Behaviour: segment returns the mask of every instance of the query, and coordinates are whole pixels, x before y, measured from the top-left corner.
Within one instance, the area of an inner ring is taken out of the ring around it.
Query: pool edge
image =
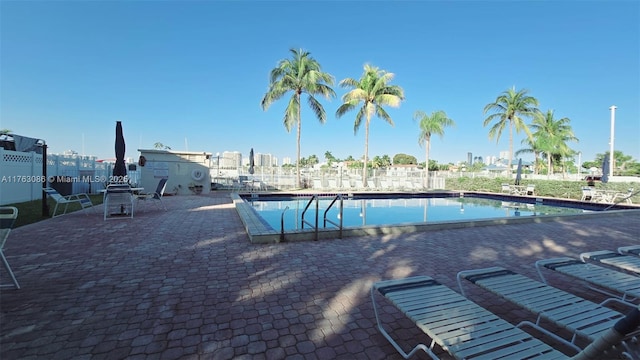
[[[622,216],[630,212],[640,212],[640,209],[597,211],[589,213],[562,215],[545,215],[491,219],[471,221],[446,221],[423,224],[417,223],[388,226],[347,227],[342,229],[342,237],[339,229],[328,229],[308,230],[281,233],[264,224],[249,204],[237,193],[231,193],[231,198],[239,215],[251,242],[257,244],[270,244],[282,242],[294,242],[333,239],[364,236],[393,235],[406,234],[431,230],[454,229],[514,224],[538,223],[571,219],[586,219],[605,216]],[[563,200],[565,199],[543,198],[550,200]]]

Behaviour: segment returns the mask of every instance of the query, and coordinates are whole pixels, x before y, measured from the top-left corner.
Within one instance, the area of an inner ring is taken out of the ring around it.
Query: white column
[[[609,177],[613,177],[614,161],[614,134],[615,114],[616,106],[614,105],[610,107],[611,115],[611,129],[610,144],[609,173]]]

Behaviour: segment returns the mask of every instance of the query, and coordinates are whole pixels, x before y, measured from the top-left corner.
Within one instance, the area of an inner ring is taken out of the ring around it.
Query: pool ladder
[[[342,239],[343,235],[343,194],[337,194],[324,212],[323,217],[323,228],[327,228],[327,222],[339,228],[339,238]],[[304,229],[305,224],[311,226],[315,231],[315,240],[319,240],[319,228],[318,224],[319,218],[319,196],[315,193],[311,198],[303,210],[301,218],[302,225],[302,229]],[[339,222],[337,223],[327,218],[327,213],[334,205],[339,199]],[[307,210],[315,200],[315,220],[313,223],[306,220],[305,217]],[[281,218],[281,229],[280,240],[284,241],[284,215],[288,208],[287,206],[282,213]]]

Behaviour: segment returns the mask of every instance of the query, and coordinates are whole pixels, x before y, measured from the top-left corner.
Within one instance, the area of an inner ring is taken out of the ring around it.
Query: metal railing
[[[327,208],[324,213],[323,218],[323,227],[326,228],[328,222],[333,225],[338,227],[339,231],[339,238],[342,239],[343,235],[343,194],[337,194]],[[337,200],[340,200],[339,207],[338,212],[339,210],[338,218],[340,223],[336,223],[326,217],[329,210],[330,210]]]

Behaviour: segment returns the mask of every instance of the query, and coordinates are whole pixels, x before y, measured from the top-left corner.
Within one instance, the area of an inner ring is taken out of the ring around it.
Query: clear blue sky
[[[328,122],[321,126],[306,105],[302,111],[302,156],[316,155],[322,159],[327,150],[339,158],[363,156],[364,148],[364,126],[355,136],[353,130],[354,112],[337,119],[334,114],[345,91],[337,83],[347,77],[359,78],[366,62],[397,75],[392,83],[404,87],[406,98],[400,108],[388,110],[395,122],[395,128],[376,118],[372,119],[369,156],[409,153],[424,161],[424,149],[418,145],[418,124],[412,120],[413,112],[443,110],[458,124],[432,140],[431,157],[441,163],[465,161],[468,152],[485,157],[508,149],[508,132],[497,141],[489,140],[483,108],[511,86],[528,89],[540,102],[540,110],[554,109],[557,118],[568,117],[580,143],[569,143],[587,161],[609,150],[610,105],[617,105],[614,147],[640,162],[640,1],[379,1],[375,2],[167,1],[47,1],[35,2],[1,1],[0,6],[1,37],[0,50],[0,126],[21,135],[46,139],[51,154],[71,150],[101,158],[114,158],[115,120],[122,120],[128,157],[138,158],[137,148],[152,148],[157,141],[178,150],[217,152],[232,151],[265,153],[296,159],[296,132],[287,133],[282,123],[285,99],[263,112],[259,104],[268,86],[268,73],[281,59],[290,57],[289,48],[304,48],[336,79],[337,98],[323,101]],[[520,148],[521,133],[514,142],[515,151]]]

